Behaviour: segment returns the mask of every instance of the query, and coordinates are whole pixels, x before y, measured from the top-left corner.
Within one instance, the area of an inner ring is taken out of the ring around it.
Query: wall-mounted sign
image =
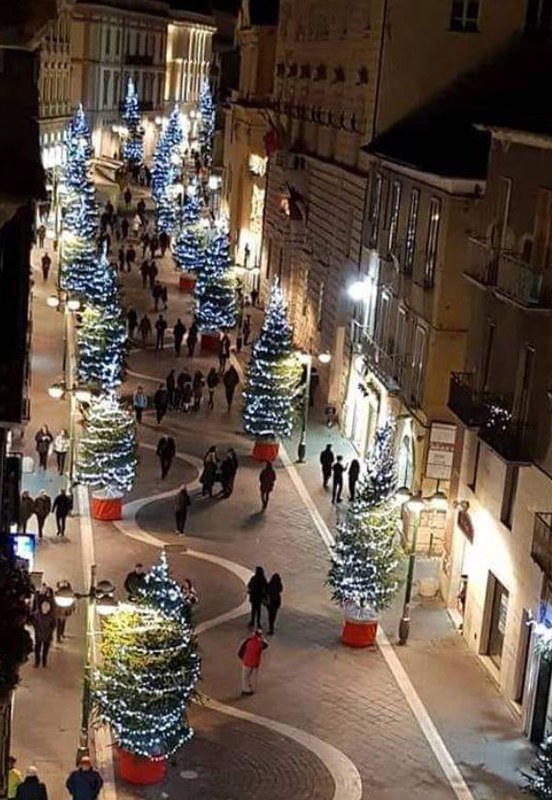
[[[472,521],[470,516],[465,510],[459,509],[457,517],[457,524],[459,528],[466,537],[472,544],[474,540],[474,529]]]
[[[432,423],[431,427],[429,447],[426,469],[426,477],[431,479],[440,480],[451,480],[456,438],[456,425],[440,423]]]

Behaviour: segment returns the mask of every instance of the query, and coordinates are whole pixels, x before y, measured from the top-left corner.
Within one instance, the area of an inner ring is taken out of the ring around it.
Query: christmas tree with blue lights
[[[107,392],[118,387],[122,382],[127,340],[127,329],[119,305],[115,302],[105,307],[87,306],[81,314],[81,322],[77,331],[78,355],[78,370],[79,380],[85,384],[92,384]]]
[[[157,610],[167,616],[176,620],[185,625],[189,624],[191,613],[191,606],[184,594],[182,587],[171,577],[166,552],[162,550],[159,562],[151,568],[145,577],[143,586],[139,589],[135,602]]]
[[[166,614],[154,607],[136,605],[133,609],[127,606],[106,618],[102,626],[101,665],[94,673],[93,700],[99,719],[109,724],[117,746],[132,754],[154,760],[165,760],[192,738],[194,732],[188,724],[187,709],[196,692],[196,685],[200,677],[200,660],[194,635],[188,619],[179,619],[176,615]]]
[[[205,165],[209,165],[212,157],[213,141],[215,129],[215,110],[210,87],[208,80],[204,80],[201,86],[199,104],[200,117],[199,130],[199,139],[200,149]]]
[[[376,431],[375,443],[370,455],[365,476],[361,479],[355,500],[349,507],[337,526],[335,544],[332,549],[331,562],[327,582],[332,589],[332,599],[346,610],[349,615],[361,617],[364,612],[380,612],[389,606],[400,586],[401,578],[402,551],[399,542],[399,515],[395,498],[397,486],[394,451],[394,424],[391,419]]]
[[[156,204],[156,225],[158,233],[164,232],[170,236],[177,230],[179,212],[178,199],[174,192],[174,184],[168,184],[163,192],[159,197]]]
[[[123,148],[123,157],[128,163],[132,167],[140,166],[143,162],[143,131],[141,125],[141,119],[139,99],[132,78],[129,78],[121,115],[126,125],[128,131],[128,135]]]
[[[204,332],[221,330],[234,327],[236,323],[236,292],[235,281],[230,266],[228,232],[222,227],[215,227],[212,231],[202,259],[195,286],[196,310],[196,317],[200,330]]]
[[[133,415],[122,407],[120,400],[114,392],[110,392],[105,395],[91,400],[85,416],[84,430],[80,438],[77,465],[77,480],[83,484],[103,489],[108,493],[127,492],[133,488],[136,473],[137,461],[136,427]]]
[[[83,104],[79,104],[66,130],[65,139],[67,155],[67,161],[72,158],[77,148],[82,148],[86,160],[91,159],[93,152],[91,142],[91,136],[90,127],[82,105]]]
[[[525,780],[523,788],[524,792],[540,800],[552,800],[552,737],[548,736],[538,748],[536,755],[536,760],[533,769],[533,774],[523,773]]]
[[[275,281],[271,289],[270,298],[261,330],[258,338],[254,345],[248,370],[247,385],[244,397],[243,423],[245,432],[258,439],[267,438],[287,437],[291,435],[296,412],[296,396],[301,376],[301,366],[293,350],[292,331],[287,318],[287,311],[284,295]]]
[[[201,270],[205,256],[206,240],[206,234],[199,224],[200,219],[201,205],[197,193],[197,188],[193,186],[189,188],[184,201],[180,230],[174,245],[173,252],[174,259],[178,267],[183,271]]]
[[[62,263],[63,267],[62,278],[62,287],[71,294],[81,297],[85,302],[104,307],[119,302],[119,285],[117,273],[107,257],[107,249],[105,244],[99,256],[94,241],[86,237],[76,236],[68,232],[64,232],[63,237]]]

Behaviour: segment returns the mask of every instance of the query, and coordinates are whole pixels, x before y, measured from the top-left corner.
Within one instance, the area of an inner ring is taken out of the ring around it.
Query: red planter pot
[[[200,348],[202,352],[214,353],[218,353],[219,348],[220,336],[217,334],[201,333],[201,343]]]
[[[349,647],[363,648],[375,645],[377,632],[378,623],[375,619],[363,621],[357,620],[345,619],[342,631],[342,642]]]
[[[183,293],[190,294],[194,294],[196,280],[194,277],[186,275],[181,275],[179,279],[179,291]]]
[[[165,777],[167,765],[165,759],[155,760],[133,754],[121,748],[117,748],[119,774],[122,779],[129,783],[137,785],[151,785],[162,781]]]
[[[253,450],[252,457],[256,460],[262,462],[268,462],[272,463],[278,457],[279,451],[279,444],[276,442],[272,442],[256,441]]]
[[[91,515],[93,519],[105,521],[114,521],[122,519],[122,497],[116,497],[112,498],[92,495],[91,504]]]

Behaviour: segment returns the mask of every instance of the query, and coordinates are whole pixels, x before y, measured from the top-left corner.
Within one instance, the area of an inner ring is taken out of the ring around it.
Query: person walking
[[[158,268],[154,260],[150,262],[148,275],[150,290],[153,290],[153,288],[159,272]]]
[[[164,347],[164,342],[165,332],[167,328],[167,323],[165,319],[161,313],[155,323],[155,326],[157,334],[156,339],[156,350],[163,349]]]
[[[138,595],[139,591],[145,584],[145,580],[146,576],[144,570],[143,563],[137,562],[133,570],[127,574],[124,583],[124,588],[128,595],[128,599],[131,601]]]
[[[17,760],[14,756],[10,755],[7,762],[8,770],[8,779],[7,796],[8,800],[15,800],[17,790],[19,786],[23,781],[23,777],[21,772],[16,766]]]
[[[276,474],[270,462],[266,462],[265,466],[262,470],[259,477],[260,490],[262,505],[263,512],[267,507],[270,495],[273,490],[276,480]]]
[[[65,632],[67,619],[71,616],[74,610],[74,606],[62,607],[58,606],[54,603],[56,623],[56,643],[61,644],[65,637]],[[56,585],[56,592],[60,590],[68,592],[73,592],[70,581],[64,579],[57,582]]]
[[[275,622],[281,605],[281,597],[283,590],[283,584],[280,576],[278,573],[274,573],[268,582],[266,596],[266,603],[268,615],[269,631],[268,630],[269,635],[274,635]]]
[[[46,471],[47,469],[49,451],[53,441],[53,437],[47,425],[43,425],[35,435],[36,450],[39,457],[39,467]]]
[[[235,467],[234,462],[230,454],[227,454],[221,463],[220,470],[221,483],[222,487],[221,496],[227,498],[231,496],[232,490],[232,486],[235,474]]]
[[[35,668],[41,665],[46,668],[48,655],[56,626],[56,623],[53,602],[49,600],[42,600],[39,604],[32,617],[32,624],[34,632],[34,664]]]
[[[66,493],[66,489],[61,489],[55,498],[52,507],[52,511],[55,513],[57,529],[57,536],[64,536],[66,528],[66,520],[72,508],[72,497]]]
[[[151,259],[155,258],[156,253],[159,243],[158,237],[154,234],[153,234],[150,239],[150,244],[149,244]]]
[[[127,321],[127,327],[128,331],[129,339],[133,339],[136,328],[138,324],[138,316],[136,311],[131,305],[127,311],[126,317]]]
[[[48,800],[48,795],[46,785],[39,779],[37,767],[32,765],[27,768],[25,779],[16,787],[15,800]]]
[[[143,260],[140,268],[140,272],[142,279],[142,289],[146,289],[148,281],[150,269],[150,265],[147,260]]]
[[[332,485],[332,503],[340,503],[343,486],[343,476],[347,468],[343,463],[343,456],[338,455],[332,467],[333,480]]]
[[[238,651],[238,655],[242,664],[242,695],[253,695],[256,689],[258,673],[261,663],[263,651],[268,647],[268,642],[263,638],[261,629],[257,628],[249,637],[242,642]]]
[[[168,290],[166,285],[162,285],[161,289],[160,298],[161,302],[163,303],[163,307],[165,311],[168,309]]]
[[[348,478],[349,498],[351,502],[355,500],[356,492],[356,486],[359,478],[360,472],[360,463],[357,459],[353,459],[350,464],[348,470]]]
[[[325,448],[320,455],[320,461],[322,472],[323,488],[326,489],[332,473],[332,468],[335,458],[331,444],[327,444]]]
[[[132,244],[131,244],[126,253],[125,259],[127,267],[127,272],[130,273],[132,267],[135,262],[136,256],[136,252]]]
[[[34,512],[37,518],[39,539],[42,541],[45,522],[52,508],[51,498],[46,494],[45,490],[40,490],[39,495],[35,498],[34,505]]]
[[[176,447],[174,437],[160,437],[157,447],[156,452],[159,459],[161,468],[161,480],[164,480],[167,476],[170,470],[174,458],[176,454]]]
[[[151,292],[154,303],[154,308],[155,312],[159,312],[159,303],[161,298],[162,292],[162,287],[160,281],[156,280],[152,288]]]
[[[230,411],[232,406],[235,391],[240,381],[238,373],[234,366],[232,364],[224,374],[223,381],[225,392],[228,411]]]
[[[184,483],[177,493],[175,499],[175,512],[176,530],[178,534],[184,534],[188,510],[191,504],[191,500],[185,484]]]
[[[37,233],[38,245],[39,249],[43,249],[44,247],[45,238],[46,234],[46,229],[44,225],[43,224],[38,227]]]
[[[219,363],[220,373],[224,372],[226,365],[228,359],[230,355],[230,345],[231,345],[229,336],[225,332],[219,342],[219,348],[218,352],[219,358]]]
[[[124,217],[121,222],[121,229],[123,240],[127,240],[129,232],[130,224],[127,218],[125,217]]]
[[[199,596],[197,590],[190,579],[186,578],[183,583],[182,589],[184,596],[188,603],[192,606],[197,605],[199,601]]]
[[[21,494],[19,506],[19,527],[22,533],[26,533],[29,519],[35,514],[35,502],[27,490],[23,490]]]
[[[247,591],[251,609],[251,614],[249,626],[259,628],[261,627],[261,612],[262,606],[267,598],[267,580],[264,570],[261,566],[257,566],[254,574],[250,579],[247,585]]]
[[[152,327],[151,322],[147,314],[144,314],[138,326],[142,341],[142,346],[146,347],[150,336],[152,332]]]
[[[154,397],[153,402],[156,412],[156,418],[157,424],[160,424],[167,411],[167,393],[163,383],[161,383],[155,393]]]
[[[51,266],[51,259],[48,253],[44,253],[41,259],[41,267],[44,283],[48,280],[49,273]]]
[[[250,293],[252,307],[256,307],[256,305],[258,298],[259,293],[257,289],[253,288]]]
[[[191,380],[187,380],[183,387],[182,392],[182,409],[185,413],[189,413],[192,404],[193,394],[193,388]]]
[[[193,410],[198,412],[200,409],[203,394],[205,382],[202,372],[197,370],[194,376],[192,388],[193,392],[194,401]]]
[[[242,332],[243,330],[243,342],[244,346],[248,346],[251,333],[251,315],[247,314],[243,323]]]
[[[159,235],[159,245],[161,252],[161,257],[164,257],[170,242],[168,234],[163,230]]]
[[[129,186],[127,186],[123,196],[127,210],[129,209],[131,202],[132,198],[132,194],[131,190]]]
[[[174,342],[174,346],[175,354],[178,358],[181,353],[181,348],[183,339],[186,332],[186,328],[179,317],[173,328]]]
[[[207,409],[214,409],[214,394],[217,387],[219,383],[219,376],[215,368],[213,367],[208,374],[206,382],[209,394]]]
[[[140,424],[142,423],[142,419],[143,413],[146,410],[148,402],[145,394],[141,385],[139,385],[136,391],[133,396],[133,404],[137,423]]]
[[[194,355],[195,348],[198,340],[198,326],[196,321],[194,320],[189,328],[187,340],[188,355],[191,359]]]
[[[174,401],[176,382],[175,370],[171,369],[167,375],[165,380],[167,391],[167,400],[168,408],[170,409],[174,408]]]
[[[119,272],[124,272],[125,258],[125,249],[123,245],[119,246],[118,255]]]
[[[97,800],[103,786],[103,780],[99,772],[95,769],[93,769],[91,759],[87,756],[83,756],[80,760],[79,767],[70,773],[66,782],[66,787],[73,800]]]
[[[202,485],[202,496],[206,496],[213,497],[213,488],[216,481],[218,465],[215,453],[209,452],[204,462],[204,467],[200,478],[200,482]]]
[[[56,463],[59,475],[63,475],[66,458],[70,445],[70,440],[66,429],[61,429],[54,438],[53,448],[56,458]]]

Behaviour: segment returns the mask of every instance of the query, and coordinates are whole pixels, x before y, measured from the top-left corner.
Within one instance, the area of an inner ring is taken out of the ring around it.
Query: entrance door
[[[488,654],[495,665],[500,669],[506,626],[509,593],[505,588],[494,576],[490,576],[493,583],[491,613],[489,633]]]

